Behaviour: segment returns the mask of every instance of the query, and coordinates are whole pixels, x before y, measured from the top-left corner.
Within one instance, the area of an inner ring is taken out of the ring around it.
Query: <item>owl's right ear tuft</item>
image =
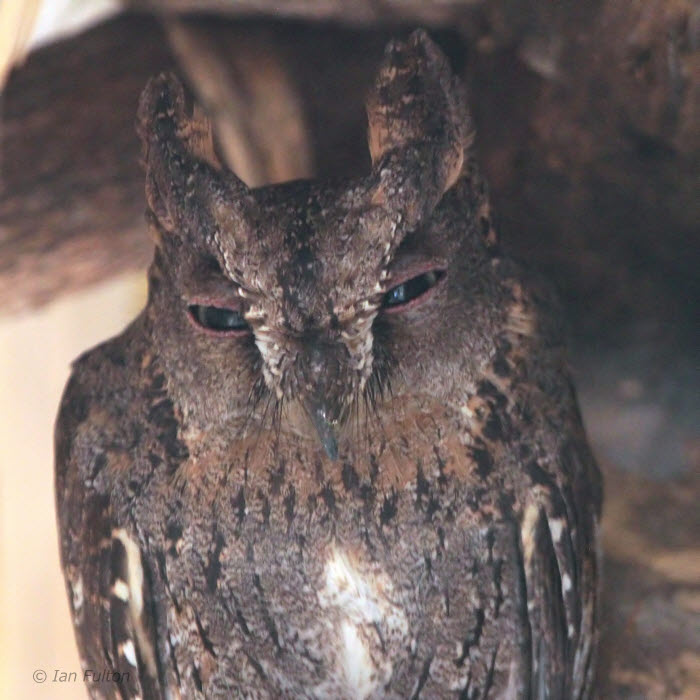
[[[222,167],[220,160],[216,153],[211,122],[201,109],[185,90],[184,86],[174,74],[165,72],[151,79],[141,95],[137,116],[137,130],[142,141],[144,162],[148,160],[149,145],[154,136],[164,138],[173,137],[180,141],[188,153],[193,157],[207,162],[218,170]]]
[[[185,108],[185,94],[183,85],[173,73],[165,72],[154,77],[149,80],[140,97],[137,115],[137,130],[145,148],[148,147],[149,137],[157,133],[158,129],[166,128],[174,130],[178,121],[182,121],[186,117]]]

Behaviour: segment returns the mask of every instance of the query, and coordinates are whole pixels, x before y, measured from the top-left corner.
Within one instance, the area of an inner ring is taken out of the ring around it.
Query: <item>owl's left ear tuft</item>
[[[447,190],[457,182],[471,159],[469,150],[474,139],[462,85],[452,73],[447,58],[424,30],[416,30],[407,40],[390,42],[366,103],[369,127],[369,146],[373,168],[367,183],[368,208],[373,212],[372,238],[367,244],[383,250],[382,265],[386,264],[407,233],[417,229],[428,218]]]

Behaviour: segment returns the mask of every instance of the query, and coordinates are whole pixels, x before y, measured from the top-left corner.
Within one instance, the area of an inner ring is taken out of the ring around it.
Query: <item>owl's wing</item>
[[[56,466],[56,493],[62,562],[85,680],[94,698],[150,698],[161,697],[149,580],[144,570],[139,548],[126,529],[115,522],[108,494],[100,493],[95,484],[94,474],[110,453],[93,440],[98,431],[90,419],[90,393],[82,388],[74,373],[65,391],[56,425],[55,442]]]
[[[529,469],[536,469],[537,497],[526,507],[521,530],[528,613],[531,632],[532,665],[531,696],[540,700],[562,698],[583,699],[592,697],[595,642],[598,610],[597,567],[597,517],[600,505],[600,495],[597,468],[587,446],[565,447],[560,454],[560,471],[574,477],[569,486],[564,486],[543,470],[531,465]]]

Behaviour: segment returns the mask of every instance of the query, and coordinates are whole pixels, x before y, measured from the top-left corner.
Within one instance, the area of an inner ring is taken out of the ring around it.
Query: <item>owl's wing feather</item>
[[[95,474],[95,463],[103,462],[109,453],[90,442],[90,395],[80,387],[79,379],[74,374],[65,391],[56,426],[56,491],[62,563],[66,577],[70,603],[85,680],[94,698],[148,698],[161,697],[148,577],[144,573],[139,548],[126,530],[115,522],[108,495],[99,492],[91,475]]]
[[[525,510],[521,531],[532,654],[532,695],[542,700],[563,697],[578,699],[590,697],[593,691],[592,669],[597,619],[598,592],[597,588],[596,519],[600,506],[599,490],[588,485],[596,482],[597,468],[586,448],[575,453],[568,446],[559,456],[568,463],[563,469],[574,467],[574,482],[584,489],[575,500],[570,487],[561,488],[552,477],[542,478],[537,498]]]
[[[567,613],[562,595],[562,582],[550,528],[545,514],[540,508],[535,512],[527,511],[523,534],[524,558],[529,620],[531,632],[532,664],[532,695],[539,700],[566,697],[567,649]]]

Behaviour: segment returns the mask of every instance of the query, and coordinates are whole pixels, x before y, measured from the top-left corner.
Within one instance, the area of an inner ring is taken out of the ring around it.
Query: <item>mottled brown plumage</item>
[[[289,183],[251,191],[218,162],[208,123],[187,101],[176,78],[160,75],[144,91],[139,112],[150,220],[156,243],[146,309],[123,334],[79,358],[62,402],[56,433],[56,483],[63,562],[83,666],[120,672],[119,679],[90,685],[95,697],[586,698],[593,693],[597,615],[597,522],[600,506],[600,476],[588,448],[568,375],[557,306],[547,289],[498,251],[485,188],[471,150],[472,133],[461,90],[441,53],[423,32],[389,45],[368,103],[371,174],[354,181]]]

